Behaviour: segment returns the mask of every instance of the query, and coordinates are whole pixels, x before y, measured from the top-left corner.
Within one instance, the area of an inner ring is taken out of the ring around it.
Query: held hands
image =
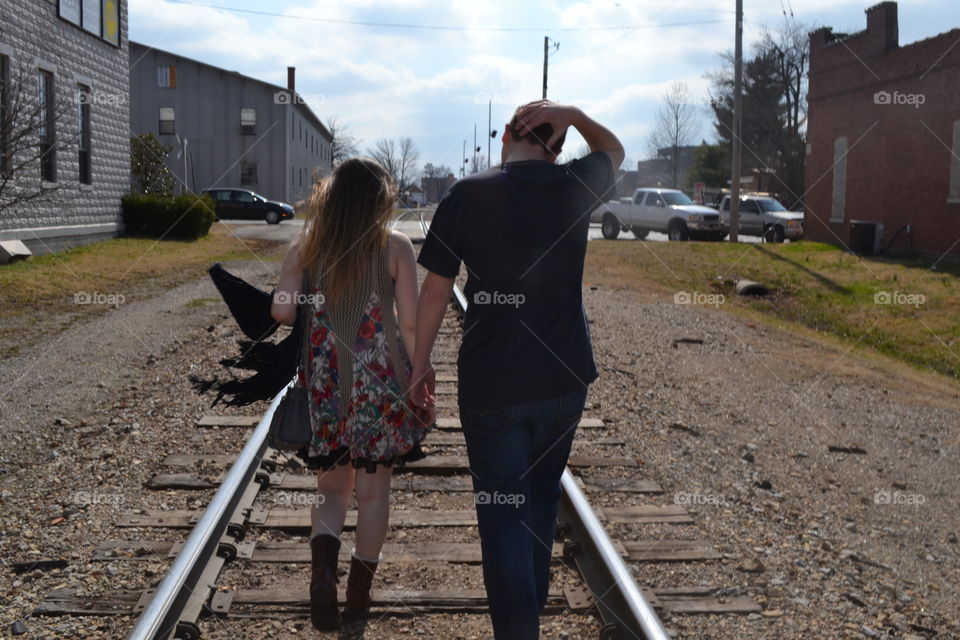
[[[412,404],[425,412],[429,412],[430,422],[431,425],[435,419],[435,397],[436,375],[432,364],[429,363],[425,366],[417,366],[413,369],[410,380],[410,400]]]
[[[521,135],[525,135],[538,126],[544,123],[550,123],[553,128],[553,134],[544,147],[550,149],[559,138],[564,135],[568,127],[575,124],[583,114],[579,108],[568,105],[563,105],[546,100],[543,100],[526,105],[517,115],[517,132]]]

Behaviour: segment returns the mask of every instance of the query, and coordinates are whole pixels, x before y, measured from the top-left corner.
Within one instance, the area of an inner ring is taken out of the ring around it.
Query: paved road
[[[299,232],[305,222],[301,219],[286,220],[276,225],[269,225],[262,221],[237,220],[233,221],[221,221],[221,223],[229,226],[238,237],[245,238],[254,238],[287,242],[291,241]],[[419,221],[415,219],[402,219],[394,222],[392,227],[406,234],[416,243],[424,241]],[[602,239],[600,224],[590,224],[588,240],[598,240]],[[666,234],[652,232],[647,236],[646,241],[651,242],[660,242],[667,241]],[[619,234],[618,241],[634,241],[635,237],[630,231]],[[751,236],[741,236],[741,242],[748,243],[757,243],[761,239]]]

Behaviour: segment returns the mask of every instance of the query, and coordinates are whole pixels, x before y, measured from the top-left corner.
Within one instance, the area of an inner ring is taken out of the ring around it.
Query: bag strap
[[[307,302],[310,291],[310,284],[309,271],[304,268],[301,289],[301,301],[298,305],[297,317],[299,326],[300,336],[299,351],[300,355],[299,366],[306,376],[309,370],[309,351],[308,347],[309,343],[309,309],[311,305]]]

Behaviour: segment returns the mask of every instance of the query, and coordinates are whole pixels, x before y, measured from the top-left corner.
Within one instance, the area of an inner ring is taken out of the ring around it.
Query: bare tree
[[[419,151],[411,137],[402,137],[398,143],[398,176],[397,185],[401,192],[405,192],[411,186],[415,183],[418,168],[417,165],[419,158]]]
[[[19,66],[14,75],[7,60],[0,70],[0,211],[51,195],[65,184],[62,177],[56,175],[57,157],[60,152],[76,151],[79,138],[78,116],[82,117],[83,111],[78,108],[88,96],[50,92],[51,85],[44,85],[42,77],[34,70]]]
[[[399,162],[395,143],[392,139],[382,138],[375,143],[373,148],[367,150],[367,155],[382,165],[390,174],[399,188]]]
[[[679,183],[679,148],[690,144],[699,128],[699,119],[697,106],[692,102],[689,89],[685,83],[679,82],[673,84],[664,95],[656,116],[655,124],[650,136],[650,147],[655,158],[661,149],[670,149],[672,168],[673,187],[676,188]]]
[[[367,154],[382,165],[392,176],[399,191],[403,193],[415,182],[419,152],[411,138],[403,137],[396,142],[392,139],[383,138],[378,140],[372,149],[368,149]]]
[[[337,166],[346,159],[359,155],[358,147],[359,141],[357,138],[347,132],[347,125],[340,123],[335,115],[327,119],[325,124],[332,137],[331,150],[331,157],[333,166]]]
[[[424,166],[421,179],[421,184],[428,202],[438,202],[442,197],[451,183],[455,180],[452,168],[445,165],[434,165],[428,162]]]

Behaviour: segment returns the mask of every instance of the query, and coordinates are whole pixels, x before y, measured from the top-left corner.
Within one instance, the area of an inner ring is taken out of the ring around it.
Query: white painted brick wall
[[[57,160],[57,181],[61,188],[48,197],[4,210],[0,214],[0,230],[68,225],[121,222],[120,197],[129,190],[130,179],[129,160],[129,80],[126,0],[120,2],[120,47],[118,48],[58,17],[56,0],[1,0],[0,5],[0,44],[13,49],[10,58],[10,75],[15,76],[22,71],[36,75],[38,60],[56,66],[54,82],[57,102],[73,105],[76,85],[88,81],[94,99],[91,110],[92,185],[80,187],[78,154],[75,149],[59,150]],[[58,124],[58,135],[76,136],[76,120],[72,112]],[[39,169],[26,179],[32,181],[35,188],[39,183]]]

